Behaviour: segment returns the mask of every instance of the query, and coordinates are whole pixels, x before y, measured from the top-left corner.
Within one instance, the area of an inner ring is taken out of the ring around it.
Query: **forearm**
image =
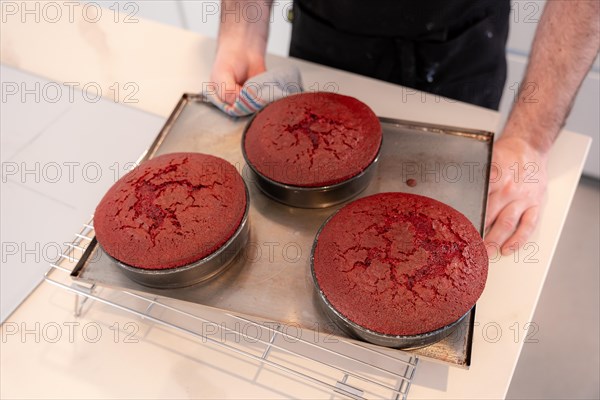
[[[226,44],[241,47],[246,51],[264,55],[269,31],[269,23],[272,0],[221,0],[221,14],[218,38],[219,46]]]
[[[526,74],[519,94],[506,125],[504,134],[508,136],[518,136],[525,140],[539,152],[547,153],[567,118],[576,94],[598,51],[600,44],[599,18],[600,2],[596,0],[579,1],[569,0],[552,0],[547,2],[536,33]]]
[[[266,47],[269,31],[270,13],[272,0],[221,0],[221,15],[217,51],[211,74],[211,84],[216,86],[218,97],[229,104],[233,104],[240,92],[243,84],[250,78],[266,71],[265,59]]]

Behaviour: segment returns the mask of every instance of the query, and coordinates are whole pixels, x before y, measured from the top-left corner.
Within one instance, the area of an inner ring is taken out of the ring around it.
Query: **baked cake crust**
[[[333,93],[320,92],[291,95],[269,105],[255,116],[245,134],[244,147],[248,162],[262,175],[278,183],[303,187],[321,187],[343,182],[365,170],[376,158],[382,142],[382,131],[378,118],[368,106],[354,98]]]
[[[352,322],[378,333],[393,335],[415,335],[434,331],[456,321],[471,309],[483,291],[487,277],[488,259],[484,243],[476,229],[464,215],[447,205],[428,197],[402,193],[383,193],[359,199],[345,206],[328,221],[319,234],[314,254],[314,272],[320,289],[334,308]]]
[[[123,177],[112,186],[97,206],[94,217],[94,224],[97,240],[109,255],[130,266],[145,269],[165,269],[179,267],[199,260],[213,253],[232,237],[243,219],[247,202],[245,186],[241,177],[234,167],[223,159],[214,156],[197,153],[170,153],[148,160]]]

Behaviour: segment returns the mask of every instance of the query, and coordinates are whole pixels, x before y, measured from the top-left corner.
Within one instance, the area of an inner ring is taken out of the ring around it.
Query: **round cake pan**
[[[311,274],[313,283],[316,290],[316,297],[320,307],[328,318],[345,333],[356,338],[378,345],[388,347],[402,349],[413,349],[423,347],[439,341],[450,335],[458,326],[463,319],[468,315],[468,312],[457,320],[443,327],[433,331],[414,335],[391,335],[376,332],[355,323],[339,312],[329,301],[321,289],[317,279],[314,267],[314,256],[319,235],[329,220],[336,214],[335,213],[323,223],[316,236],[312,247],[310,259]]]
[[[243,218],[238,227],[230,239],[214,252],[199,260],[189,264],[180,267],[165,269],[156,269],[152,270],[148,269],[137,268],[124,263],[105,253],[112,258],[124,274],[134,281],[142,285],[157,288],[176,288],[194,285],[208,280],[216,276],[225,271],[247,243],[249,235],[249,223],[248,219],[250,199],[247,186],[244,183],[246,194],[246,206]]]
[[[247,166],[249,167],[250,178],[265,195],[277,201],[290,206],[304,208],[326,208],[346,201],[354,197],[364,190],[368,185],[376,170],[381,150],[381,144],[374,160],[362,171],[358,174],[342,182],[332,185],[317,187],[304,187],[289,185],[277,182],[261,174],[252,164],[248,159],[244,146],[246,133],[254,117],[247,123],[242,136],[242,153]]]

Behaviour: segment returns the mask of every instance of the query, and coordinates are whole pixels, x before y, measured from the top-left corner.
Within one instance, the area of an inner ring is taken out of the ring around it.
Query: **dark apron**
[[[498,108],[507,73],[505,49],[508,32],[510,5],[509,0],[380,0],[376,1],[344,0],[296,0],[294,4],[292,37],[289,55],[427,92],[493,109]]]

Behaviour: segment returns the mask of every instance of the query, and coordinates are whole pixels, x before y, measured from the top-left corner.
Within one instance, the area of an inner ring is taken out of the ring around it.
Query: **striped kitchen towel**
[[[203,94],[212,103],[228,115],[236,117],[251,115],[258,111],[271,102],[295,93],[299,93],[303,91],[301,76],[297,67],[293,66],[286,66],[269,70],[250,79],[244,84],[239,95],[233,104],[226,103],[220,99],[214,86],[206,89]]]

